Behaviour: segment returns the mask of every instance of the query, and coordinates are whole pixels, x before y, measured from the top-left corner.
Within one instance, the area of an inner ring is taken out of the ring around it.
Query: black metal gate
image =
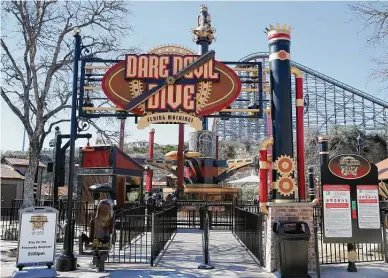
[[[322,206],[316,206],[314,209],[314,224],[318,224],[318,231],[317,236],[319,255],[319,264],[332,264],[347,263],[347,243],[323,243],[323,233],[324,233],[322,224],[323,220],[323,213]],[[384,260],[384,243],[359,243],[355,242],[355,246],[358,257],[358,262],[367,262],[380,261]],[[385,228],[382,228],[382,239],[383,237],[383,233],[387,233],[386,232]]]
[[[253,213],[255,212],[248,211],[248,209],[252,210],[253,206],[244,207],[240,207],[234,206],[234,224],[233,231],[235,235],[245,247],[245,248],[249,250],[255,258],[259,261],[261,266],[265,266],[265,249],[266,227],[266,217],[263,213],[259,212]]]
[[[211,230],[233,230],[233,209],[234,205],[233,202],[229,202],[201,201],[189,200],[191,201],[177,201],[178,209],[178,213],[177,222],[178,228],[188,229],[196,228],[200,228],[200,214],[202,209],[207,209],[209,212],[209,226]]]

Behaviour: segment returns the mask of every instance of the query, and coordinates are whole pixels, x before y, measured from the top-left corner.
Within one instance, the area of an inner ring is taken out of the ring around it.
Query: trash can
[[[281,277],[310,277],[308,274],[308,256],[309,240],[311,235],[308,224],[302,221],[278,221],[273,224],[273,230],[276,235],[276,263],[277,271],[281,273]]]

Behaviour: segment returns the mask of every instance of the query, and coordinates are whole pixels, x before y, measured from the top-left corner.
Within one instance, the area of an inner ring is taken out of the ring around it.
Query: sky
[[[179,44],[197,51],[197,46],[192,40],[191,29],[196,27],[200,4],[206,4],[212,17],[212,25],[216,30],[215,36],[217,40],[209,47],[216,51],[216,59],[220,61],[236,61],[251,53],[268,51],[267,37],[264,31],[266,26],[278,24],[292,25],[291,38],[291,58],[295,61],[347,84],[388,101],[388,97],[384,96],[379,89],[379,84],[371,76],[371,71],[374,66],[371,59],[382,53],[382,49],[372,47],[366,43],[367,37],[371,34],[371,30],[362,30],[361,22],[353,15],[348,7],[348,2],[276,2],[236,2],[228,1],[220,2],[200,1],[182,2],[143,2],[132,2],[131,6],[132,14],[127,17],[128,24],[134,26],[134,34],[127,38],[123,38],[123,44],[130,46],[139,46],[144,52],[156,46],[168,44]],[[1,98],[1,150],[22,150],[23,127],[20,121],[11,111]],[[156,129],[155,142],[161,144],[177,144],[178,140],[177,133],[178,125],[155,125],[151,127]],[[131,134],[127,141],[148,140],[149,129],[137,130],[137,126],[132,119],[127,119],[126,124],[126,133]],[[69,123],[60,125],[63,134],[70,132]],[[194,131],[187,125],[185,131],[185,139],[188,140],[189,132]],[[44,148],[48,148],[48,141],[54,137],[53,133],[47,137]],[[76,147],[85,145],[85,140],[77,140]],[[94,133],[91,143],[96,142]]]

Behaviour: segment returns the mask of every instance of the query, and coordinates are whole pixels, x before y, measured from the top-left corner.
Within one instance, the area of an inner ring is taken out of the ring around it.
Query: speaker
[[[53,172],[53,168],[54,164],[53,162],[48,162],[47,167],[47,172],[51,172],[49,173]]]

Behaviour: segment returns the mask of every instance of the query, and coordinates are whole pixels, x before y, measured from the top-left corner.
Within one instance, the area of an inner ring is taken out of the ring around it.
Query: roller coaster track
[[[292,61],[291,62],[292,66],[296,67],[302,71],[310,74],[320,78],[321,79],[325,81],[333,84],[340,88],[359,96],[384,107],[384,108],[388,108],[388,103],[382,100],[364,92],[353,87],[328,76],[324,74],[318,72],[308,67],[296,62]],[[247,56],[241,59],[241,61],[249,61],[256,58],[264,58],[264,59],[268,58],[268,53],[255,53]]]
[[[388,103],[370,94],[364,92],[328,76],[296,62],[292,61],[292,65],[300,70],[304,73],[304,94],[308,95],[309,101],[305,115],[305,126],[319,129],[322,132],[327,132],[329,126],[338,124],[347,125],[354,125],[366,131],[379,131],[388,129]],[[263,120],[241,119],[231,119],[228,121],[216,120],[213,125],[213,130],[216,130],[221,140],[235,140],[247,137],[258,139],[265,137],[267,132],[267,127],[266,116]],[[268,69],[268,53],[262,52],[258,52],[243,57],[239,62],[262,62],[263,67]],[[241,103],[236,102],[232,106],[240,109]],[[250,95],[244,95],[240,98],[250,98]]]

